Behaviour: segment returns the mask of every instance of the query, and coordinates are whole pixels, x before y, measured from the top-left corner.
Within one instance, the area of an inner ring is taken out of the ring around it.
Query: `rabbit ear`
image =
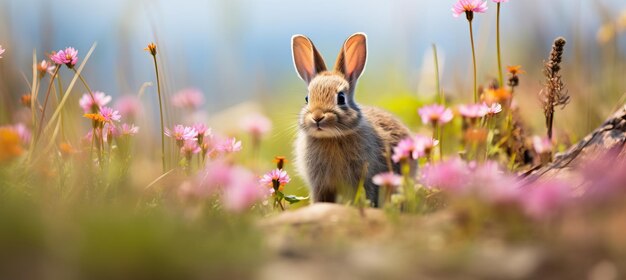
[[[313,44],[306,36],[300,35],[294,35],[292,38],[292,52],[294,65],[301,79],[308,83],[320,72],[326,71],[326,66],[322,57]]]
[[[367,57],[367,36],[363,33],[355,33],[346,40],[338,56],[335,66],[335,70],[344,74],[345,77],[352,86],[360,76],[365,68]]]

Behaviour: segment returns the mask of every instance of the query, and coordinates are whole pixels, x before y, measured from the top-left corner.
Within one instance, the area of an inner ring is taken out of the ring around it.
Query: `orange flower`
[[[66,142],[63,142],[59,144],[59,150],[61,154],[64,159],[68,159],[72,154],[76,152],[72,145]]]
[[[287,157],[281,156],[276,156],[273,161],[273,162],[277,164],[277,168],[279,169],[283,169],[284,165],[284,164],[288,162],[286,158]]]
[[[0,163],[8,162],[9,161],[20,156],[23,152],[22,148],[19,134],[13,129],[4,127],[5,128],[0,128]]]
[[[22,95],[20,100],[23,106],[30,108],[31,106],[32,98],[30,94],[26,94]]]
[[[485,91],[482,95],[482,100],[489,105],[496,103],[505,104],[511,97],[511,92],[505,88],[501,87],[496,89],[490,88],[486,90]]]
[[[143,50],[149,51],[151,54],[151,55],[155,56],[157,52],[156,49],[156,45],[152,42],[150,43],[149,43],[147,47]]]
[[[471,143],[485,143],[487,139],[489,131],[485,128],[474,128],[467,130],[467,131],[464,136],[466,141],[470,142]]]
[[[96,122],[98,122],[102,123],[106,121],[104,117],[98,113],[86,113],[88,114],[84,114],[84,118],[85,117],[92,120]]]
[[[525,71],[521,69],[522,67],[521,65],[518,65],[514,66],[507,66],[507,72],[512,75],[517,75],[525,73]]]

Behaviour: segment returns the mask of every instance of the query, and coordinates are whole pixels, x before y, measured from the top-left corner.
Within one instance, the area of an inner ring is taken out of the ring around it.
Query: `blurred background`
[[[457,104],[471,101],[471,58],[467,21],[463,18],[453,18],[450,9],[454,1],[431,1],[397,0],[392,1],[358,0],[335,1],[223,0],[154,1],[2,0],[0,4],[0,44],[7,49],[0,66],[2,98],[0,120],[9,121],[21,94],[29,90],[23,76],[29,76],[33,49],[39,58],[51,51],[71,46],[77,48],[82,58],[95,41],[98,45],[84,72],[92,88],[116,97],[125,94],[136,94],[144,83],[155,81],[151,57],[143,50],[150,41],[157,42],[166,95],[170,96],[180,89],[194,87],[202,91],[206,100],[198,118],[223,120],[218,114],[241,103],[251,104],[272,117],[275,128],[269,142],[275,148],[267,154],[290,154],[290,145],[284,145],[286,135],[294,135],[294,124],[305,94],[305,85],[295,74],[291,60],[290,37],[299,32],[310,37],[329,63],[333,62],[343,41],[353,32],[366,32],[369,37],[369,59],[367,69],[359,84],[358,95],[361,103],[381,106],[399,115],[410,125],[417,125],[416,105],[433,101],[435,79],[431,45],[436,44],[439,50],[442,86],[448,98]],[[504,65],[522,65],[525,72],[516,99],[533,133],[543,133],[543,115],[536,96],[542,86],[542,67],[555,37],[564,36],[568,41],[563,72],[573,102],[562,112],[557,112],[556,128],[573,140],[592,130],[619,104],[625,90],[624,73],[626,37],[618,22],[626,20],[626,3],[621,0],[512,0],[502,5],[502,44]],[[479,83],[487,84],[497,77],[495,47],[495,4],[489,1],[489,12],[475,16],[475,22]],[[145,103],[156,121],[156,98],[144,98]],[[168,109],[168,125],[181,121],[180,114]],[[151,97],[157,89],[150,86],[145,92]],[[149,121],[150,126],[155,129],[159,122]],[[214,122],[213,126],[224,126],[224,122]],[[579,125],[563,126],[573,121]]]

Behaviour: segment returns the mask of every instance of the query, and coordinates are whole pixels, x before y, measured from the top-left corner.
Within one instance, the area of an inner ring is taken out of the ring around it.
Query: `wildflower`
[[[165,131],[165,135],[174,139],[175,139],[179,146],[182,146],[183,142],[183,141],[190,140],[197,140],[198,133],[194,128],[185,126],[179,124],[175,126],[173,131],[170,130],[166,128]]]
[[[551,153],[553,148],[552,142],[549,138],[545,138],[538,136],[534,136],[532,139],[533,147],[536,153],[541,155],[542,154]]]
[[[242,167],[235,167],[231,172],[232,182],[224,191],[222,198],[222,202],[225,209],[234,212],[241,212],[248,209],[253,206],[255,202],[259,201],[264,195],[258,185],[258,183],[253,173]]]
[[[183,145],[180,149],[181,154],[185,156],[188,160],[190,159],[192,155],[197,154],[201,151],[201,149],[196,140],[186,140]]]
[[[208,138],[208,139],[212,138],[212,129],[206,126],[205,124],[201,123],[195,123],[195,124],[191,126],[197,131],[198,135],[198,143],[202,144],[206,141],[203,141]]]
[[[240,125],[245,131],[249,133],[254,137],[258,139],[271,130],[272,126],[272,122],[265,116],[261,114],[252,114],[245,117],[241,120]]]
[[[87,93],[83,94],[79,101],[79,106],[83,109],[84,113],[90,113],[98,112],[102,107],[106,105],[111,101],[112,97],[107,95],[102,92],[96,91],[91,94]],[[93,94],[93,98],[92,95]]]
[[[157,46],[152,42],[150,43],[149,43],[147,47],[143,50],[149,51],[152,56],[156,56],[157,52]]]
[[[31,142],[30,141],[32,137],[30,130],[25,125],[21,123],[18,123],[10,127],[18,134],[18,135],[21,141],[24,145],[26,145]]]
[[[231,184],[232,178],[231,174],[233,170],[232,165],[223,160],[217,160],[209,161],[203,171],[199,173],[200,178],[199,179],[200,183],[208,189],[213,190],[221,188]]]
[[[3,49],[1,45],[0,44],[0,58],[2,58],[2,55],[5,51],[4,47]]]
[[[13,128],[9,127],[0,127],[0,164],[7,162],[13,159],[18,157],[22,154],[23,150],[20,141],[20,137],[18,133]]]
[[[458,109],[459,109],[459,113],[465,118],[472,119],[476,119],[484,117],[488,112],[488,108],[483,104],[470,104],[466,105],[460,105]]]
[[[203,94],[200,90],[193,88],[188,88],[178,91],[172,98],[172,105],[176,107],[189,109],[193,110],[197,109],[202,105],[204,101]]]
[[[519,199],[521,205],[525,213],[532,218],[539,219],[546,219],[554,216],[560,208],[562,208],[566,203],[569,197],[569,187],[564,183],[556,181],[552,181],[550,182],[544,182],[533,185],[527,186],[527,189]]]
[[[456,158],[432,165],[427,165],[423,171],[422,183],[428,187],[435,187],[453,193],[463,193],[467,192],[468,184],[470,180],[470,169],[464,161],[458,158]]]
[[[64,160],[66,160],[70,158],[72,154],[76,153],[76,151],[69,142],[63,142],[59,144],[59,150],[61,155]]]
[[[377,185],[381,187],[384,187],[389,189],[393,189],[399,187],[402,183],[403,179],[402,176],[396,174],[392,172],[385,172],[376,175],[372,177],[372,182]]]
[[[119,113],[127,118],[133,119],[137,117],[137,116],[141,114],[141,105],[140,101],[136,96],[132,95],[123,95],[115,102],[114,108],[119,111]]]
[[[102,133],[104,142],[112,144],[113,136],[118,135],[119,133],[116,127],[110,123],[109,122],[105,123],[102,131]]]
[[[417,159],[421,157],[428,156],[430,156],[431,152],[432,152],[433,148],[439,144],[439,141],[430,137],[425,136],[421,135],[417,135],[413,137],[414,145],[414,149],[412,153],[412,155],[413,159]]]
[[[416,146],[414,140],[414,139],[409,137],[402,140],[393,148],[393,151],[392,160],[396,163],[406,160],[412,159],[416,159],[413,157]]]
[[[484,91],[481,97],[482,97],[482,101],[487,104],[491,104],[498,103],[505,104],[510,100],[511,96],[511,92],[505,88],[503,87],[499,87],[497,88],[489,88]]]
[[[86,113],[88,114],[84,114],[84,117],[92,120],[93,126],[95,128],[101,127],[105,122],[105,120],[103,116],[101,114],[97,113]]]
[[[50,55],[50,59],[55,63],[59,65],[65,64],[68,68],[73,68],[74,66],[77,62],[78,58],[78,51],[71,47],[69,47],[64,50],[60,50],[57,52]]]
[[[507,72],[511,75],[517,75],[525,73],[524,69],[523,71],[521,65],[515,65],[513,66],[507,66]]]
[[[277,168],[282,170],[284,166],[287,161],[286,157],[282,156],[275,156],[275,157],[273,161],[275,164],[276,162]]]
[[[486,105],[484,105],[486,109],[486,115],[491,116],[501,112],[502,110],[502,106],[498,103],[493,103],[489,106],[485,104]]]
[[[482,143],[486,142],[488,136],[489,130],[486,128],[471,128],[466,130],[464,134],[464,138],[467,142],[474,143]]]
[[[224,140],[220,143],[217,146],[217,150],[223,152],[237,152],[241,150],[242,149],[242,145],[241,141],[237,141],[236,138],[232,137],[234,138],[229,138]]]
[[[44,59],[38,64],[37,65],[37,69],[41,77],[45,76],[46,73],[50,74],[52,76],[56,67],[53,63],[51,63]]]
[[[437,124],[442,125],[451,121],[453,117],[453,113],[450,109],[446,109],[444,106],[435,104],[429,106],[425,106],[419,109],[418,112],[422,120],[423,124],[427,124],[429,123],[434,125]]]
[[[454,4],[452,9],[454,17],[459,17],[461,14],[465,13],[467,17],[470,22],[473,18],[473,14],[474,12],[478,13],[482,13],[486,12],[488,8],[486,2],[482,0],[460,0]]]
[[[277,168],[269,172],[262,177],[259,181],[262,185],[272,188],[272,193],[275,191],[282,191],[285,185],[290,182],[290,178],[286,171]]]
[[[20,103],[24,106],[28,108],[30,108],[32,104],[31,105],[32,99],[32,98],[30,94],[23,94],[20,99]]]
[[[138,134],[139,128],[133,124],[122,123],[119,129],[118,136],[130,136]]]
[[[100,114],[104,120],[104,122],[110,123],[115,122],[113,121],[119,122],[121,118],[121,116],[118,111],[115,110],[109,107],[102,107],[100,110]]]

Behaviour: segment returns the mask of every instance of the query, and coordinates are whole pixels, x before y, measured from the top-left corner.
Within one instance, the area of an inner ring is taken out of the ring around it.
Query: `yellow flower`
[[[23,152],[19,135],[16,131],[10,128],[0,128],[0,163],[8,162],[9,161],[20,156]]]
[[[512,75],[517,75],[525,73],[526,72],[521,69],[523,67],[520,65],[516,65],[514,66],[507,66],[507,72]]]
[[[504,104],[508,104],[505,102],[507,101],[511,98],[511,94],[510,91],[505,88],[501,87],[501,88],[494,89],[490,88],[486,90],[485,91],[482,95],[482,100],[486,103],[490,105],[494,103]]]
[[[151,54],[151,55],[155,56],[157,54],[156,45],[152,42],[150,43],[149,43],[147,47],[143,50],[149,51]]]

